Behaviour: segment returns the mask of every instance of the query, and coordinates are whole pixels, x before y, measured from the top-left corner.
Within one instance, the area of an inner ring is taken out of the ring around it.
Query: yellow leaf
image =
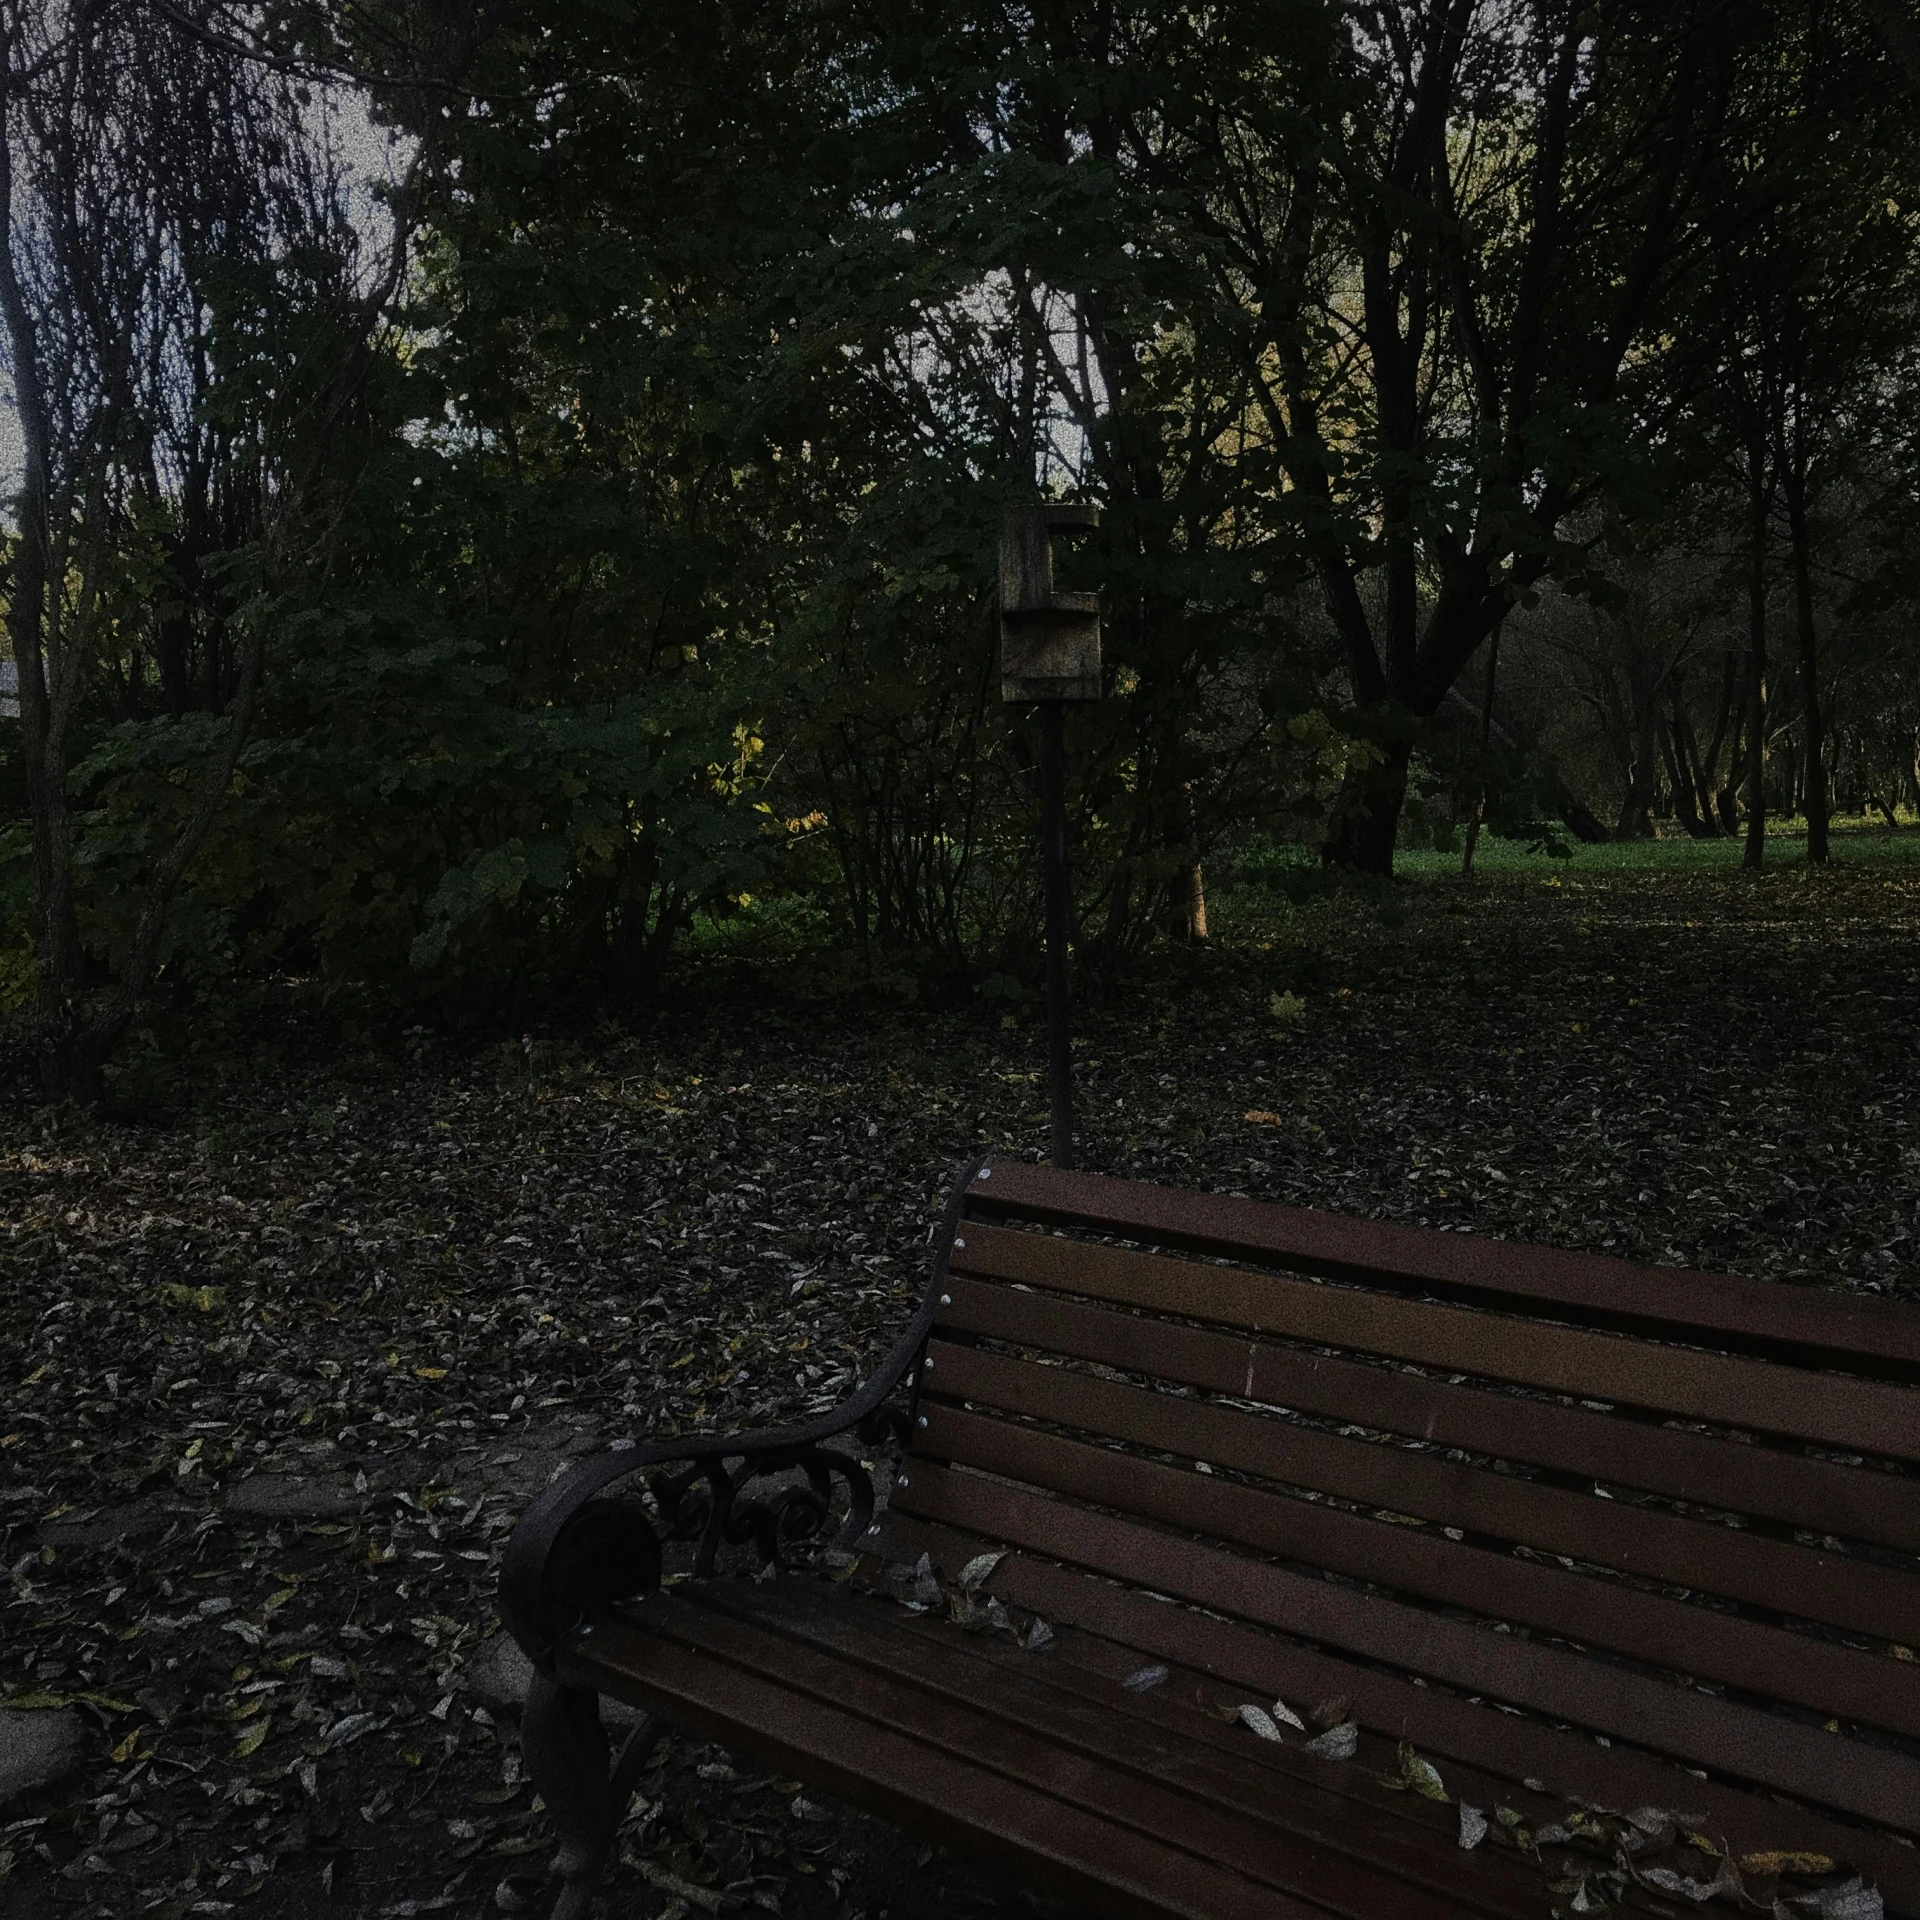
[[[1776,1875],[1786,1873],[1825,1875],[1837,1871],[1836,1864],[1831,1858],[1820,1853],[1789,1851],[1767,1851],[1742,1856],[1738,1864],[1743,1872],[1758,1875]]]
[[[397,1368],[401,1362],[397,1350],[391,1350],[387,1356],[385,1362],[388,1366]]]
[[[136,1728],[126,1735],[111,1751],[110,1759],[116,1764],[124,1764],[132,1758],[138,1741],[140,1729]]]
[[[271,1728],[273,1718],[269,1715],[244,1733],[236,1742],[233,1751],[234,1757],[245,1757],[255,1752],[264,1742]]]
[[[1450,1802],[1450,1797],[1436,1768],[1416,1753],[1410,1743],[1402,1742],[1399,1749],[1402,1776],[1406,1785],[1421,1796],[1440,1802]]]
[[[1283,1117],[1279,1114],[1268,1110],[1254,1109],[1243,1112],[1243,1121],[1250,1124],[1271,1126],[1284,1124]]]
[[[264,1696],[254,1696],[235,1709],[228,1717],[235,1722],[251,1718],[260,1713],[267,1704]]]
[[[413,1370],[418,1378],[428,1381],[438,1381],[447,1377],[448,1369],[441,1367],[417,1367]]]
[[[27,1376],[23,1384],[28,1385],[36,1384],[46,1376],[50,1370],[51,1363],[43,1363],[35,1372]]]
[[[266,1608],[270,1611],[278,1609],[297,1595],[298,1588],[290,1586],[274,1592],[266,1602]]]
[[[34,1691],[7,1698],[0,1702],[8,1708],[26,1710],[38,1710],[58,1708],[68,1704],[67,1696],[43,1691]]]

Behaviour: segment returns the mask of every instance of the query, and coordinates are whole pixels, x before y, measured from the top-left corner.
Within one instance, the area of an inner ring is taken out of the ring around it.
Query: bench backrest
[[[920,1382],[913,1459],[893,1506],[929,1528],[1012,1547],[998,1590],[1044,1615],[1301,1702],[1345,1699],[1361,1723],[1514,1780],[1530,1776],[1609,1805],[1705,1806],[1740,1845],[1792,1846],[1795,1816],[1755,1795],[1790,1795],[1804,1832],[1840,1836],[1881,1882],[1920,1886],[1920,1857],[1886,1836],[1920,1834],[1920,1309],[1831,1292],[1701,1274],[993,1161],[970,1185]]]

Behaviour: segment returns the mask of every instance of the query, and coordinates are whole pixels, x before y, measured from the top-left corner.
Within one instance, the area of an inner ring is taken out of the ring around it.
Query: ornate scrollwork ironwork
[[[542,1674],[551,1672],[555,1643],[594,1608],[659,1584],[663,1542],[694,1543],[693,1577],[710,1576],[723,1546],[754,1546],[763,1566],[776,1565],[797,1549],[850,1554],[871,1527],[876,1498],[871,1476],[856,1452],[827,1442],[848,1439],[869,1449],[904,1440],[911,1433],[920,1362],[946,1280],[948,1257],[978,1160],[968,1160],[952,1188],[942,1231],[936,1238],[928,1286],[913,1319],[873,1375],[836,1409],[812,1423],[765,1433],[645,1442],[621,1442],[582,1463],[532,1503],[509,1542],[501,1574],[502,1621]],[[599,1498],[615,1482],[645,1473],[657,1523],[635,1502]],[[845,1484],[845,1514],[829,1540],[821,1540],[835,1512],[835,1481]],[[777,1478],[783,1483],[742,1499],[743,1491]]]
[[[791,1550],[814,1546],[834,1514],[834,1481],[846,1483],[847,1513],[825,1551],[848,1551],[870,1526],[875,1502],[872,1479],[864,1463],[854,1454],[820,1444],[799,1444],[743,1451],[732,1466],[727,1457],[702,1461],[677,1473],[652,1476],[649,1485],[665,1541],[696,1543],[694,1577],[710,1574],[721,1545],[754,1545],[763,1565],[783,1561]],[[743,1497],[752,1484],[799,1471],[805,1482],[789,1481],[759,1497]]]

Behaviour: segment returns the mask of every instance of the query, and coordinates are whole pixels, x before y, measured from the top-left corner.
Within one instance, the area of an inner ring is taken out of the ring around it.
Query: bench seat
[[[561,1830],[566,1909],[581,1909],[641,1750],[611,1774],[592,1703],[606,1692],[940,1838],[992,1852],[1098,1911],[1145,1915],[1547,1915],[1569,1897],[1501,1836],[1463,1851],[1459,1810],[1404,1790],[1411,1751],[1436,1768],[1448,1794],[1536,1830],[1570,1807],[1672,1810],[1770,1897],[1759,1855],[1824,1854],[1877,1886],[1890,1913],[1920,1916],[1920,1313],[1914,1307],[991,1161],[967,1169],[938,1232],[929,1292],[893,1354],[837,1418],[777,1434],[652,1443],[598,1457],[536,1502],[509,1548],[502,1613],[539,1668],[525,1723],[530,1764]],[[902,1607],[885,1571],[921,1565],[968,1616],[991,1603],[1052,1630],[1046,1651]],[[1351,1763],[1255,1736],[1234,1713],[1275,1700],[1358,1727]],[[756,1583],[722,1572],[732,1546],[799,1566]],[[1670,1911],[1657,1883],[1629,1875],[1612,1896]],[[650,1471],[648,1507],[605,1499],[603,1488]],[[867,1472],[889,1441],[898,1454],[883,1508]],[[663,1541],[690,1557],[690,1578],[664,1577]],[[1138,1692],[1122,1683],[1151,1666],[1166,1677]]]
[[[1336,1914],[1359,1920],[1439,1920],[1456,1914],[1537,1920],[1544,1914],[1541,1875],[1514,1859],[1475,1860],[1459,1852],[1455,1813],[1387,1790],[1360,1768],[1254,1739],[1206,1710],[1206,1689],[1170,1681],[1136,1694],[1122,1683],[1141,1661],[1118,1644],[1068,1630],[1040,1654],[814,1580],[763,1588],[744,1581],[701,1582],[650,1594],[599,1618],[585,1650],[562,1655],[561,1677],[619,1695],[765,1763],[946,1842],[1011,1859],[1053,1890],[1111,1914],[1288,1920]]]

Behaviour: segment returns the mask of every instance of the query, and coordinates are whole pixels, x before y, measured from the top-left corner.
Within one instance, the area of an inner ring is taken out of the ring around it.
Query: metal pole
[[[1074,1166],[1067,957],[1070,911],[1066,826],[1064,750],[1064,704],[1056,699],[1040,702],[1043,846],[1044,850],[1047,954],[1050,1098],[1053,1165],[1068,1170]]]

